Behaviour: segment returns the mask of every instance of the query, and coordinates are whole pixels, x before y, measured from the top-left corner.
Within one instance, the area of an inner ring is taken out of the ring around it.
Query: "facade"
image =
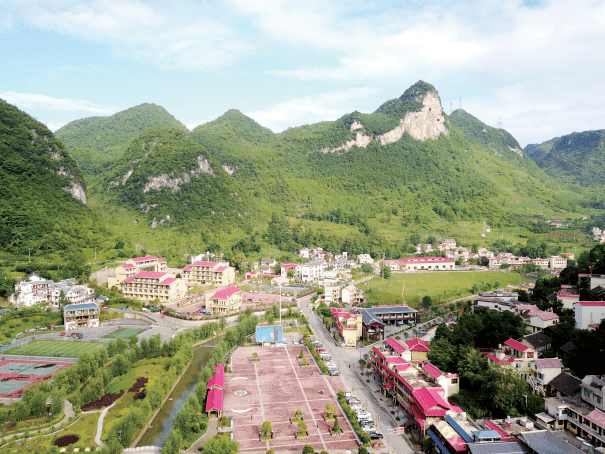
[[[557,292],[556,299],[562,301],[564,309],[573,309],[575,303],[579,302],[579,295],[577,291],[573,289],[569,288],[563,288]]]
[[[374,261],[370,255],[371,254],[359,254],[357,257],[358,263],[361,264],[372,264],[375,262]]]
[[[492,355],[491,353],[486,355],[488,362],[492,362],[513,368],[526,376],[530,374],[530,363],[534,361],[537,357],[537,353],[533,348],[523,344],[513,339],[509,338],[502,347],[497,350]]]
[[[328,286],[324,285],[324,298],[326,303],[329,304],[333,302],[338,302],[340,299],[340,286]]]
[[[602,411],[605,411],[605,398],[604,394],[605,386],[605,375],[587,375],[582,379],[581,388],[581,399]]]
[[[535,359],[530,365],[530,372],[526,377],[526,379],[531,386],[534,392],[544,395],[548,384],[562,372],[563,366],[562,362],[557,358],[549,358],[545,359]]]
[[[81,304],[76,304],[66,305],[63,310],[64,312],[64,328],[66,331],[83,327],[99,327],[99,320],[100,310],[98,305],[94,303],[83,303]]]
[[[574,376],[567,372],[561,372],[560,374],[549,382],[547,386],[547,394],[557,397],[570,397],[579,395],[581,387],[582,380]]]
[[[559,316],[553,312],[549,312],[541,311],[536,305],[518,304],[515,307],[515,313],[523,317],[528,326],[528,329],[533,333],[541,331],[548,327],[555,325],[559,322]]]
[[[384,325],[414,325],[419,323],[419,315],[417,311],[405,305],[395,306],[375,306],[371,308],[365,308],[360,311],[363,321],[363,335],[364,339],[373,340],[384,340]]]
[[[184,298],[187,294],[187,286],[184,280],[175,277],[169,273],[164,272],[142,271],[126,279],[122,283],[122,293],[124,297],[136,299],[146,302],[152,301],[156,299],[163,303],[167,303]]]
[[[427,271],[450,271],[455,269],[455,262],[453,259],[440,257],[412,257],[410,258],[402,258],[398,260],[399,264],[399,270],[406,272]]]
[[[595,447],[605,447],[605,413],[581,400],[573,397],[547,397],[545,400],[545,412],[554,419],[553,424],[553,429],[563,429],[573,436],[580,437]]]
[[[215,292],[213,295],[208,297],[206,305],[207,309],[212,310],[215,315],[218,314],[224,315],[239,312],[241,308],[242,298],[242,292],[236,287],[232,286]]]
[[[538,354],[542,351],[551,347],[552,338],[542,331],[534,334],[527,335],[520,339],[521,343],[529,347],[534,349]]]
[[[306,263],[301,265],[295,269],[295,278],[299,280],[304,283],[313,283],[324,279],[324,273],[326,266],[325,262],[322,260]]]
[[[230,266],[228,262],[224,261],[219,262],[215,261],[198,261],[186,266],[182,270],[182,278],[186,281],[188,285],[229,285],[235,283],[235,269]]]
[[[577,329],[588,329],[589,325],[599,325],[604,318],[605,320],[605,302],[601,301],[581,301],[574,304],[574,313]]]
[[[549,259],[549,268],[552,269],[563,269],[567,267],[567,258],[558,256],[551,256]]]
[[[356,306],[362,303],[363,299],[363,291],[359,289],[352,284],[342,289],[342,302],[346,304],[350,304],[351,305]]]
[[[55,307],[59,307],[61,293],[63,290],[65,297],[70,303],[75,304],[82,303],[94,292],[86,286],[77,286],[77,279],[66,279],[56,283],[52,280],[46,280],[34,273],[28,275],[28,280],[18,282],[15,286],[15,293],[9,298],[9,302],[21,307],[30,307],[37,304],[48,303]]]

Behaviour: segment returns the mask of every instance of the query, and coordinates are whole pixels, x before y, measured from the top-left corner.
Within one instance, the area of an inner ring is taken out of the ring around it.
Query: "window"
[[[584,388],[583,392],[585,397],[590,398],[591,394],[590,390],[589,390],[585,388]]]
[[[527,354],[527,358],[532,358],[534,357],[534,353],[532,352],[528,352]]]

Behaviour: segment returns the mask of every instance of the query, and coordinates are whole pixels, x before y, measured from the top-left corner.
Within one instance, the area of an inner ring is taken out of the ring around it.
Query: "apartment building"
[[[353,314],[338,308],[331,308],[332,316],[335,325],[340,335],[344,338],[344,347],[351,347],[355,348],[358,340],[361,338],[363,330],[362,319],[361,314]]]
[[[504,344],[492,354],[490,353],[486,355],[488,362],[492,362],[511,367],[523,374],[527,376],[530,372],[530,364],[538,357],[536,350],[513,339],[509,338]]]
[[[325,301],[328,305],[333,302],[339,302],[340,298],[340,286],[332,286],[324,285],[324,299]]]
[[[574,313],[577,329],[588,329],[590,325],[599,325],[603,319],[605,319],[605,301],[580,301],[574,304]]]
[[[306,263],[301,265],[295,269],[295,278],[299,280],[304,283],[314,283],[324,279],[324,272],[326,267],[326,263],[323,260]]]
[[[190,285],[217,285],[221,286],[235,284],[235,269],[229,265],[229,263],[225,261],[197,261],[182,268],[182,278]]]
[[[441,257],[411,257],[409,258],[402,258],[398,260],[399,264],[399,270],[406,272],[429,271],[450,271],[455,269],[455,262],[453,259]]]
[[[21,281],[15,284],[15,293],[9,297],[9,302],[21,307],[30,307],[37,304],[48,303],[55,307],[59,307],[62,291],[68,301],[74,304],[83,302],[94,292],[85,285],[77,285],[77,279],[65,279],[59,282],[55,282],[52,280],[47,280],[32,272],[28,277],[28,281]]]
[[[552,269],[565,269],[567,266],[567,258],[565,257],[556,256],[552,256],[548,259],[549,261],[549,268]]]
[[[556,358],[547,358],[543,359],[535,359],[530,365],[530,372],[526,377],[526,379],[531,386],[534,392],[544,396],[547,388],[551,381],[561,374],[563,367],[564,367],[560,359]]]
[[[66,305],[64,308],[64,328],[66,331],[83,327],[99,327],[99,320],[100,310],[98,305],[94,303],[83,303],[81,304],[76,304]]]
[[[363,291],[357,288],[355,285],[352,284],[342,289],[342,302],[346,304],[350,304],[351,305],[356,306],[362,303],[364,299],[363,296]]]
[[[235,286],[231,286],[220,290],[208,297],[206,304],[206,308],[213,311],[214,314],[225,315],[240,312],[242,301],[242,291]]]
[[[148,271],[142,271],[126,279],[122,283],[122,293],[124,297],[136,299],[146,302],[152,301],[156,299],[163,303],[167,303],[179,300],[183,298],[187,295],[187,286],[184,280],[174,277],[171,273]]]
[[[372,264],[375,262],[374,261],[370,255],[371,254],[360,254],[357,256],[357,260],[359,264]]]
[[[142,271],[161,272],[166,272],[167,265],[165,260],[152,255],[132,258],[115,268],[115,276],[108,276],[108,288],[116,287],[119,288],[126,278],[127,279]]]

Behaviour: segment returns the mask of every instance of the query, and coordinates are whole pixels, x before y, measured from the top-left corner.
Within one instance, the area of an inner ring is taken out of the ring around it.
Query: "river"
[[[194,391],[199,372],[206,364],[216,343],[216,339],[209,343],[198,346],[194,348],[194,356],[191,364],[188,369],[163,406],[151,423],[151,425],[143,435],[137,446],[162,446],[167,438],[172,426],[172,422],[182,407],[190,393]]]

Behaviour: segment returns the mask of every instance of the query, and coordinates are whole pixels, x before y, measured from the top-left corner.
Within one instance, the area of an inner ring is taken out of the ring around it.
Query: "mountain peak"
[[[417,98],[423,97],[425,95],[429,92],[434,92],[438,94],[436,89],[433,85],[420,80],[411,86],[403,93],[399,99],[405,100],[410,99],[418,100]]]

